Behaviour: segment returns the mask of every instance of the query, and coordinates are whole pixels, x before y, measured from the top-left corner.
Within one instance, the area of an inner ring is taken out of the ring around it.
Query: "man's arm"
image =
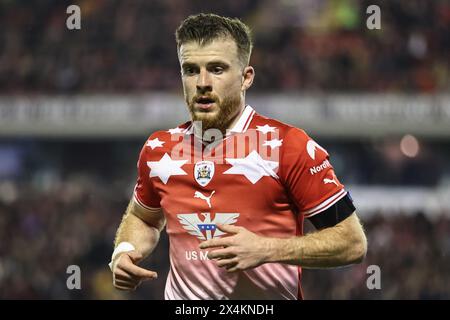
[[[200,248],[220,248],[209,252],[208,257],[212,259],[217,259],[218,266],[224,267],[231,272],[255,267],[268,262],[275,262],[293,264],[308,268],[325,268],[342,266],[361,262],[365,256],[367,249],[367,242],[363,229],[355,212],[347,218],[334,226],[303,236],[283,239],[264,237],[257,235],[242,227],[227,225],[218,226],[220,230],[233,235],[218,239],[212,239],[201,243]]]
[[[131,200],[116,234],[115,243],[116,248],[122,243],[126,243],[131,244],[133,248],[124,252],[121,252],[114,256],[111,263],[111,268],[114,278],[114,284],[116,288],[124,290],[133,290],[139,285],[142,280],[149,279],[153,279],[157,277],[157,273],[137,266],[138,263],[152,252],[158,243],[161,231],[165,225],[165,219],[161,209],[147,209],[140,206],[133,200]]]
[[[302,237],[296,237],[288,239],[272,239],[269,243],[271,246],[270,255],[267,262],[279,262],[300,265],[306,268],[325,268],[342,266],[362,262],[366,254],[367,248],[367,243],[365,235],[356,213],[352,213],[349,217],[332,227],[326,228],[306,235]]]
[[[165,219],[161,209],[154,209],[150,210],[139,206],[134,200],[131,200],[124,215],[121,223],[117,231],[115,241],[115,246],[122,242],[128,242],[134,245],[137,251],[141,253],[145,257],[149,255],[154,249],[159,240],[160,231],[165,227]]]

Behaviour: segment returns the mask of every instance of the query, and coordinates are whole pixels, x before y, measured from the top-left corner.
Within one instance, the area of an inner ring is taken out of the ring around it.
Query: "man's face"
[[[245,74],[245,70],[250,68],[253,73],[253,68],[249,67],[243,69],[239,61],[238,56],[237,46],[234,40],[230,38],[219,38],[205,45],[201,45],[195,41],[188,42],[180,46],[179,51],[179,56],[182,73],[182,80],[185,99],[193,121],[202,121],[203,131],[212,128],[216,128],[224,132],[229,127],[231,123],[239,114],[244,104],[244,92],[248,87]]]

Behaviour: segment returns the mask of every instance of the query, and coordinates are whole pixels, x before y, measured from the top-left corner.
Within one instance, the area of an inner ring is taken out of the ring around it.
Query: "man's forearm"
[[[115,241],[115,247],[122,242],[130,242],[136,249],[136,250],[142,254],[144,258],[152,252],[158,243],[160,236],[160,229],[146,222],[131,212],[133,204],[130,204],[117,231]]]
[[[342,266],[361,262],[365,255],[367,247],[366,240],[364,233],[355,214],[333,227],[324,229],[301,237],[295,237],[287,239],[274,239],[266,238],[267,244],[269,248],[267,262],[278,262],[298,265],[308,268],[325,268]]]

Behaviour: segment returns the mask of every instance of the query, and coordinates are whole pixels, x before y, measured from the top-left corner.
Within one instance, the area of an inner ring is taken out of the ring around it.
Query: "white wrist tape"
[[[108,264],[111,270],[112,270],[112,264],[114,260],[115,257],[119,254],[125,252],[136,250],[134,246],[131,243],[127,242],[122,242],[120,243],[119,243],[113,252],[111,259],[111,262]]]

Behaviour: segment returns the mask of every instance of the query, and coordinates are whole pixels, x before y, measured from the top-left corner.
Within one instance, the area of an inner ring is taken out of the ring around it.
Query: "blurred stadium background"
[[[369,243],[368,256],[362,265],[329,270],[304,270],[303,287],[307,299],[450,299],[450,96],[449,89],[450,5],[448,1],[397,0],[393,1],[319,0],[234,0],[223,2],[160,0],[111,1],[107,0],[86,1],[45,0],[37,1],[0,0],[0,204],[0,299],[162,299],[168,266],[167,241],[165,234],[156,251],[144,265],[159,271],[159,280],[145,284],[132,294],[113,290],[108,266],[115,231],[132,193],[136,175],[135,166],[141,145],[152,131],[175,126],[187,118],[182,96],[173,31],[181,20],[191,13],[212,12],[240,18],[252,27],[256,41],[251,64],[256,67],[256,80],[247,101],[260,112],[304,128],[330,152],[337,174],[351,192],[367,232]],[[81,266],[82,290],[66,289],[66,267],[73,264]],[[81,7],[81,30],[67,30],[65,9],[73,3]],[[366,8],[374,3],[381,7],[381,30],[368,30]],[[381,290],[369,290],[366,286],[368,265],[378,265],[381,269]]]

